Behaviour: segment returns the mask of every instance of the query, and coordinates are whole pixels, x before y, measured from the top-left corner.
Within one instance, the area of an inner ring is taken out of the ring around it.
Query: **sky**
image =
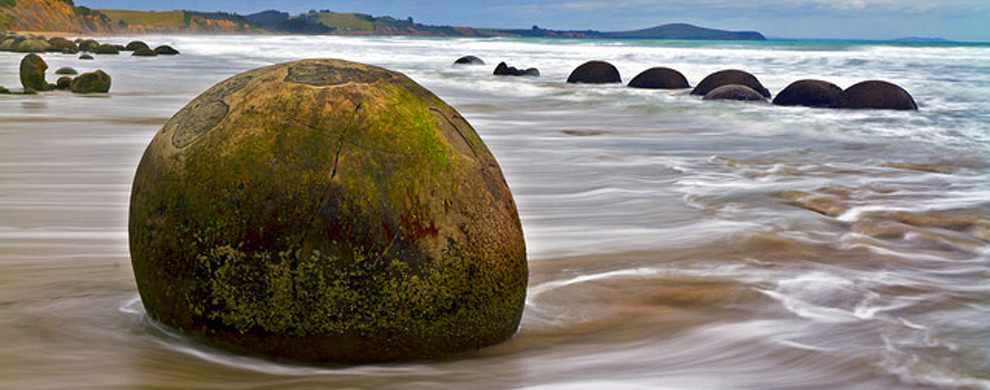
[[[271,1],[267,0],[172,0],[76,0],[76,4],[98,9],[103,8],[152,10],[171,10],[222,11],[246,14],[275,8],[294,14],[314,9],[328,9],[335,12],[359,12],[377,16],[412,17],[418,23],[477,27],[528,28],[534,25],[554,29],[591,29],[605,31],[633,30],[669,23],[684,22],[712,28],[758,31],[771,38],[890,39],[908,37],[937,37],[954,40],[990,42],[990,0],[436,0],[342,0],[338,1],[298,0]]]

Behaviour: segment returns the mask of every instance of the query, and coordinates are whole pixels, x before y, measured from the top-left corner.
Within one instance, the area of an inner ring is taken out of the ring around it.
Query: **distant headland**
[[[307,13],[295,15],[275,10],[270,10],[248,15],[220,12],[174,11],[97,10],[75,5],[73,0],[0,0],[0,30],[15,31],[34,31],[118,35],[149,34],[279,34],[463,37],[571,38],[578,39],[661,39],[684,40],[767,40],[761,33],[753,31],[725,31],[678,23],[631,31],[606,32],[591,30],[562,30],[546,29],[535,25],[528,29],[504,29],[430,25],[418,23],[411,17],[403,19],[386,16],[379,17],[357,13],[340,13],[329,10],[311,10]]]

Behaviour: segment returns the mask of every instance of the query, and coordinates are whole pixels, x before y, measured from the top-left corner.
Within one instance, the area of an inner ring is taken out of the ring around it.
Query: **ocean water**
[[[89,63],[58,54],[44,56],[51,70],[70,65],[82,71],[102,68],[114,77],[111,95],[82,96],[59,92],[30,96],[0,96],[0,389],[756,389],[880,389],[903,388],[990,389],[990,45],[901,45],[855,42],[684,42],[256,36],[144,36],[145,42],[172,44],[184,54],[174,57],[99,56]],[[127,249],[127,211],[131,179],[145,146],[169,116],[211,85],[248,69],[301,58],[340,58],[402,71],[455,107],[479,132],[500,163],[517,202],[527,241],[532,278],[520,333],[509,341],[456,360],[339,367],[294,365],[232,355],[197,344],[147,319],[137,295]],[[680,69],[693,85],[711,72],[732,67],[752,72],[774,93],[801,78],[821,78],[845,87],[865,79],[886,79],[909,89],[919,104],[920,112],[841,111],[727,102],[704,102],[685,91],[657,91],[563,83],[571,69],[592,58],[612,62],[626,81],[651,66]],[[503,78],[490,75],[497,62],[541,69],[540,78]],[[0,52],[0,86],[16,87],[19,55]],[[470,53],[486,60],[486,66],[451,66],[454,59]],[[125,44],[129,37],[106,39]]]

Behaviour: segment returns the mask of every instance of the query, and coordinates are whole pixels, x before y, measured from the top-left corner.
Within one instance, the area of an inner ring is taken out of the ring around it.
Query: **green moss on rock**
[[[26,90],[30,89],[40,91],[45,91],[49,89],[49,85],[45,79],[45,73],[48,68],[47,63],[39,56],[33,53],[25,56],[20,63],[19,71],[19,75],[22,86]]]
[[[151,317],[214,344],[240,351],[296,360],[346,363],[438,358],[498,343],[514,334],[522,313],[528,272],[522,233],[512,196],[494,159],[470,125],[441,100],[400,73],[338,60],[306,60],[259,69],[227,79],[199,96],[168,121],[149,146],[139,166],[132,191],[130,230],[132,261],[144,305]]]

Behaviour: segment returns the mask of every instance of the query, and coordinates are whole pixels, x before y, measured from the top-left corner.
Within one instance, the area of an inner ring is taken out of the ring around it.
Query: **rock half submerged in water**
[[[789,85],[774,98],[773,104],[783,106],[800,106],[824,108],[831,107],[842,93],[842,89],[834,84],[820,80],[805,79],[797,81]]]
[[[154,49],[155,53],[159,54],[160,55],[176,55],[180,54],[179,51],[178,51],[170,46],[166,45],[163,45],[159,46]]]
[[[835,102],[834,107],[848,109],[878,109],[901,110],[918,110],[917,104],[909,93],[899,86],[885,81],[871,80],[858,83],[850,87],[841,93]]]
[[[765,101],[765,97],[757,91],[745,85],[733,84],[721,86],[711,91],[703,97],[703,100],[725,100],[748,101]]]
[[[472,55],[468,55],[459,58],[453,63],[463,65],[483,65],[486,63],[478,57]]]
[[[766,98],[771,96],[770,92],[764,87],[756,77],[749,73],[741,70],[730,69],[716,72],[708,76],[700,82],[690,94],[704,96],[713,90],[724,85],[736,84],[746,86],[756,91]]]
[[[540,76],[540,72],[537,68],[519,69],[513,66],[509,66],[504,62],[500,62],[496,67],[493,73],[494,75],[505,76]]]
[[[682,89],[691,88],[685,76],[678,71],[670,68],[662,67],[655,67],[644,71],[631,80],[628,86],[633,88],[654,89]]]
[[[306,60],[262,68],[230,78],[206,91],[172,117],[150,143],[139,165],[132,190],[129,229],[132,264],[143,303],[152,318],[213,344],[244,352],[303,361],[349,363],[438,358],[498,343],[514,335],[522,315],[528,275],[524,240],[514,201],[495,159],[475,131],[454,109],[402,74],[375,67],[338,60]]]
[[[594,84],[621,83],[621,79],[619,71],[610,63],[602,61],[588,61],[575,69],[568,77],[567,83],[581,83]]]

